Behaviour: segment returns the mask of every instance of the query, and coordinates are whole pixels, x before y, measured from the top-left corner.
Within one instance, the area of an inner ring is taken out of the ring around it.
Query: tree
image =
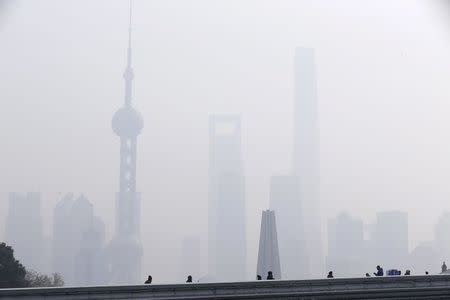
[[[29,286],[29,284],[25,277],[27,272],[25,268],[19,261],[15,259],[14,254],[14,250],[9,246],[2,242],[0,245],[0,288],[20,288]]]
[[[31,270],[27,271],[27,272],[25,277],[30,287],[55,287],[62,286],[64,285],[64,281],[62,277],[59,273],[54,273],[50,276]]]
[[[62,275],[58,273],[54,273],[52,274],[53,278],[53,286],[57,287],[58,286],[64,286],[65,283],[62,276],[60,276]]]

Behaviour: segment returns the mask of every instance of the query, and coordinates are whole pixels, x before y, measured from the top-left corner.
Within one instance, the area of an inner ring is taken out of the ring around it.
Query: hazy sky
[[[165,282],[178,275],[179,240],[190,235],[201,237],[205,251],[207,231],[208,119],[210,113],[240,113],[242,120],[247,199],[249,268],[255,269],[261,210],[268,208],[269,176],[288,172],[291,166],[293,117],[293,56],[295,46],[316,48],[321,135],[322,215],[324,227],[327,219],[342,211],[364,218],[366,223],[373,222],[376,211],[397,209],[409,212],[411,248],[432,238],[433,227],[441,213],[450,209],[450,39],[448,6],[429,0],[334,0],[135,0],[133,26],[134,105],[142,112],[145,127],[138,141],[138,189],[142,194],[144,270]],[[65,192],[83,193],[94,203],[95,211],[108,225],[108,235],[113,233],[115,194],[118,190],[119,141],[110,128],[112,115],[123,103],[124,88],[122,75],[126,58],[128,0],[68,0],[12,1],[0,0],[0,180],[0,221],[5,219],[9,191],[42,191],[46,229],[50,234],[53,206]]]

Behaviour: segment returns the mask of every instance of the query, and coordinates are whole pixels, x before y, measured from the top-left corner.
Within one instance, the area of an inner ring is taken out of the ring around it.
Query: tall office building
[[[267,278],[268,273],[272,272],[274,279],[281,279],[282,275],[280,265],[279,249],[278,247],[277,230],[275,212],[270,210],[265,210],[262,214],[261,226],[260,233],[259,246],[257,266],[257,274],[263,278]]]
[[[438,222],[435,226],[434,230],[435,248],[440,260],[444,261],[447,260],[450,264],[450,212],[445,212],[447,213],[442,214]]]
[[[386,212],[378,212],[376,218],[376,222],[371,236],[370,247],[372,255],[372,262],[378,264],[385,266],[385,269],[392,268],[404,268],[408,267],[406,263],[409,251],[408,250],[408,216],[406,212],[394,211],[390,211]]]
[[[318,109],[314,49],[298,48],[295,51],[295,81],[294,104],[294,149],[293,153],[294,175],[298,177],[299,183],[299,198],[301,202],[303,214],[302,218],[305,228],[309,229],[304,232],[308,256],[310,276],[315,277],[322,277],[324,273],[324,267],[321,230],[320,205],[320,195],[319,186],[320,182],[319,165],[319,130]]]
[[[244,280],[246,276],[246,230],[245,207],[245,183],[241,151],[241,123],[238,115],[212,115],[210,121],[209,176],[209,228],[208,255],[209,259],[208,268],[209,276],[215,280],[226,281]]]
[[[67,285],[84,285],[103,284],[108,283],[104,279],[110,278],[106,268],[105,251],[103,242],[105,233],[103,223],[99,218],[94,216],[93,204],[83,195],[76,198],[71,193],[64,196],[57,204],[54,209],[53,232],[53,272],[61,273]]]
[[[73,279],[73,258],[79,242],[72,239],[72,231],[73,233],[71,212],[74,201],[73,193],[68,193],[55,205],[53,216],[53,247],[52,251],[53,259],[53,271],[61,274],[65,281],[66,285],[70,284]],[[83,224],[79,224],[79,226],[83,226]]]
[[[143,127],[143,120],[141,115],[132,105],[132,83],[134,76],[131,64],[131,3],[130,5],[130,20],[127,59],[127,65],[124,73],[125,87],[125,99],[123,107],[118,110],[113,117],[112,122],[113,131],[120,137],[120,166],[119,189],[116,198],[116,219],[115,234],[110,246],[112,279],[112,283],[119,284],[127,284],[142,282],[141,272],[142,248],[141,240],[140,223],[141,210],[140,201],[140,194],[136,192],[136,167],[137,145],[137,138]]]
[[[336,218],[328,220],[328,245],[327,268],[329,270],[333,270],[335,274],[338,274],[343,277],[351,277],[360,276],[362,271],[366,266],[366,259],[364,245],[364,232],[362,220],[354,218],[344,213],[340,213]]]
[[[307,279],[310,273],[309,270],[308,258],[306,250],[305,229],[303,226],[303,216],[300,198],[299,182],[298,177],[291,175],[285,175],[283,176],[275,176],[271,177],[270,194],[270,209],[275,211],[277,216],[278,240],[280,259],[281,257],[281,269],[283,273],[283,279]]]
[[[108,283],[109,277],[108,264],[105,247],[105,225],[99,217],[92,216],[85,231],[82,232],[79,248],[74,257],[74,283],[79,286],[96,285],[104,285]]]
[[[8,244],[12,246],[15,252],[15,256],[25,267],[39,272],[43,272],[45,267],[44,256],[44,240],[43,227],[41,213],[41,202],[39,193],[9,193],[9,204],[8,213],[5,226],[5,239]]]

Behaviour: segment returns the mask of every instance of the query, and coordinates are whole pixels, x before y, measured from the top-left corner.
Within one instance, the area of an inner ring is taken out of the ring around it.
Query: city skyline
[[[324,42],[330,35],[329,30],[295,9],[286,20],[293,32],[285,31],[284,23],[273,26],[257,17],[257,23],[268,36],[250,34],[256,29],[244,25],[246,18],[234,12],[231,3],[225,15],[211,9],[218,23],[212,25],[213,31],[225,33],[219,37],[201,27],[210,20],[202,15],[192,27],[184,26],[192,18],[161,3],[151,4],[136,0],[138,28],[136,34],[136,97],[148,129],[140,137],[137,177],[137,188],[148,202],[142,204],[145,248],[157,251],[144,253],[143,273],[161,269],[163,281],[178,273],[178,266],[170,259],[179,255],[179,241],[193,233],[200,236],[202,253],[206,246],[207,198],[208,116],[213,113],[240,113],[242,121],[242,156],[246,167],[247,269],[255,270],[260,210],[269,207],[270,176],[289,173],[292,154],[293,60],[295,46],[315,47],[318,72],[321,124],[323,193],[321,222],[324,229],[327,219],[344,210],[370,223],[375,220],[375,211],[400,210],[408,203],[410,250],[431,238],[440,215],[449,210],[446,169],[450,163],[446,157],[450,147],[445,141],[446,124],[448,91],[442,78],[447,78],[449,59],[446,45],[417,3],[412,5],[414,18],[392,8],[392,14],[384,17],[376,4],[366,10],[360,7],[339,30],[347,30],[368,43],[359,45],[343,34],[337,34],[348,46],[343,47]],[[2,97],[7,105],[1,116],[5,125],[0,130],[5,139],[1,195],[3,199],[0,214],[6,217],[8,192],[41,191],[44,233],[51,233],[52,208],[68,190],[83,193],[90,199],[105,222],[107,241],[113,236],[115,214],[113,206],[117,182],[117,138],[110,133],[110,118],[124,94],[120,74],[123,67],[123,46],[126,42],[127,17],[123,17],[126,4],[112,4],[111,15],[104,15],[105,23],[95,26],[102,5],[94,4],[84,23],[59,5],[44,1],[41,8],[31,7],[42,13],[52,5],[63,14],[39,21],[32,31],[28,25],[20,25],[20,20],[29,17],[33,25],[33,14],[22,4],[12,5],[4,31],[5,45],[1,59],[6,71],[1,77],[3,84]],[[361,21],[360,16],[369,13],[371,8],[374,15],[370,18],[377,26],[362,22],[364,27],[380,39],[372,41],[351,26]],[[290,6],[327,14],[322,2],[310,8],[304,2]],[[335,7],[336,13],[328,12],[331,24],[338,21],[346,11]],[[179,30],[195,41],[210,38],[214,43],[190,43],[173,30]],[[182,19],[174,24],[159,16],[170,11]],[[22,40],[17,40],[16,34],[28,29],[43,42],[36,43],[27,32]],[[424,31],[407,29],[413,20],[422,26]],[[393,15],[406,18],[405,24],[395,25]],[[224,26],[230,15],[237,19],[237,25]],[[24,55],[20,60],[8,60],[17,52]],[[85,11],[83,6],[72,5],[75,12]],[[280,8],[274,15],[286,14],[289,10]],[[383,28],[386,23],[395,29],[388,32]],[[433,48],[433,57],[428,60],[429,47]],[[151,246],[155,243],[165,246],[164,250]],[[54,32],[55,19],[62,22]],[[251,14],[251,9],[244,6],[243,11]],[[305,28],[319,26],[316,32]],[[241,33],[233,31],[243,25]],[[433,208],[424,214],[430,203]]]

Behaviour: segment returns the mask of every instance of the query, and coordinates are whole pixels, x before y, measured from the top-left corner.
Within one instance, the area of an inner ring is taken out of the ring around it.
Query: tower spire
[[[127,65],[124,73],[125,85],[125,106],[131,106],[132,96],[132,83],[134,76],[133,70],[131,65],[132,59],[131,41],[132,27],[132,0],[130,0],[129,3],[129,20],[128,39],[127,60]]]
[[[141,275],[142,247],[140,229],[140,217],[141,213],[140,198],[140,194],[136,191],[137,143],[137,139],[143,127],[143,120],[141,114],[131,105],[132,97],[132,91],[133,71],[131,65],[131,55],[132,1],[130,0],[130,9],[129,13],[130,20],[128,34],[128,40],[127,63],[124,74],[125,88],[125,104],[114,115],[112,121],[112,126],[113,130],[120,138],[120,145],[119,190],[117,194],[116,207],[116,223],[115,234],[111,244],[111,282],[115,284],[137,284]]]

